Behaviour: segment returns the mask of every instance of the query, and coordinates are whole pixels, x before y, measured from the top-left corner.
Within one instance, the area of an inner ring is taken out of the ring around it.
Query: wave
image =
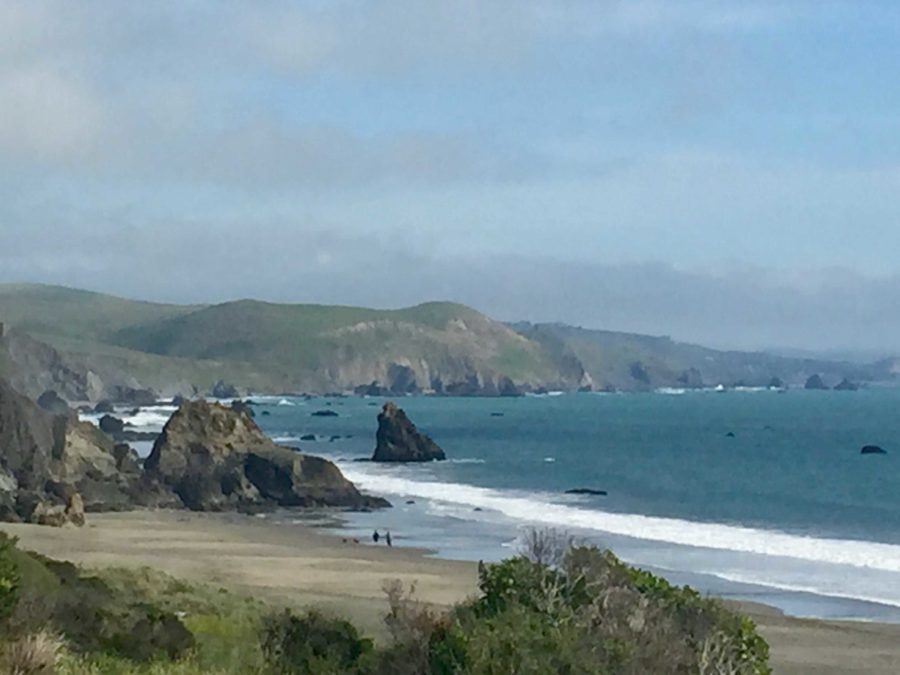
[[[479,458],[452,458],[445,461],[450,464],[485,464],[487,460]]]
[[[150,432],[154,432],[161,431],[177,408],[173,406],[159,407],[140,409],[135,415],[122,415],[121,419],[132,427],[137,431]]]
[[[900,608],[900,597],[892,598],[883,596],[879,597],[864,593],[849,593],[837,590],[817,588],[807,584],[782,583],[756,577],[757,576],[718,572],[707,572],[726,581],[736,583],[763,586],[783,591],[797,593],[805,593],[817,595],[825,595],[829,597],[891,606]]]
[[[778,531],[715,523],[706,523],[679,519],[591,510],[553,502],[548,495],[507,493],[497,490],[463,484],[421,480],[411,480],[350,464],[341,463],[341,469],[350,480],[369,491],[422,498],[494,511],[520,522],[570,529],[588,530],[626,537],[697,548],[790,558],[805,561],[900,573],[900,546],[863,540],[848,540],[796,535]]]

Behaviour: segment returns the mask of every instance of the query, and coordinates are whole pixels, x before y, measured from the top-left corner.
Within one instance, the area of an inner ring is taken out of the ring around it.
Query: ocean
[[[387,497],[395,508],[371,513],[342,514],[331,528],[370,543],[373,530],[390,530],[396,545],[426,547],[441,557],[493,561],[514,554],[524,527],[550,527],[614,551],[620,558],[707,593],[777,606],[791,615],[900,622],[900,390],[874,388],[853,392],[803,391],[673,391],[651,394],[566,394],[504,399],[411,397],[398,401],[418,427],[445,449],[449,461],[419,465],[381,465],[358,460],[371,457],[381,398],[257,398],[257,423],[276,440],[334,460],[361,489]],[[172,409],[142,410],[144,429],[158,428]],[[881,445],[888,455],[860,455],[862,445]],[[567,489],[605,490],[606,495],[569,495]],[[337,417],[311,416],[312,411],[332,409]],[[294,521],[291,514],[278,514],[287,527]]]

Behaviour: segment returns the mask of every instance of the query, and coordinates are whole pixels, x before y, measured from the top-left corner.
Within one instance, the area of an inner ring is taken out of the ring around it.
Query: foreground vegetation
[[[387,582],[386,639],[377,644],[346,621],[311,610],[301,614],[272,608],[222,590],[187,584],[151,570],[106,570],[97,574],[17,549],[13,540],[0,536],[0,618],[2,629],[0,672],[37,675],[98,673],[171,674],[230,673],[395,675],[504,674],[617,674],[660,673],[757,675],[768,673],[768,647],[751,622],[688,588],[677,588],[648,573],[628,567],[610,553],[574,544],[552,533],[533,533],[525,554],[494,565],[481,565],[479,596],[441,613],[416,599],[414,590]]]

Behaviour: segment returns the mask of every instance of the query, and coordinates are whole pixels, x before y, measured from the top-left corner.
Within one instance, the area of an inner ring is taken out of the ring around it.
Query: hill
[[[247,300],[198,307],[159,305],[54,287],[0,286],[0,321],[7,325],[7,343],[14,335],[20,344],[24,333],[47,346],[84,378],[90,372],[107,381],[169,393],[207,391],[218,379],[237,384],[241,389],[272,392],[293,391],[331,392],[363,387],[399,393],[426,391],[453,394],[494,394],[550,385],[567,389],[578,384],[560,376],[556,364],[534,343],[503,324],[460,304],[428,303],[401,310],[378,310],[352,307],[313,305],[283,305]]]
[[[845,378],[857,382],[887,381],[893,377],[887,362],[865,365],[819,359],[786,357],[760,352],[722,351],[674,341],[669,338],[599,330],[592,330],[557,324],[540,324],[521,323],[512,325],[519,333],[538,343],[558,361],[564,360],[577,361],[599,389],[647,390],[665,387],[690,388],[725,386],[767,387],[778,381],[787,386],[802,386],[811,375],[818,374],[832,387]]]
[[[886,362],[870,366],[742,352],[717,351],[657,337],[576,328],[554,324],[502,324],[464,305],[436,301],[398,310],[307,304],[277,304],[248,300],[212,305],[179,306],[135,301],[91,292],[40,285],[0,286],[0,373],[31,397],[53,388],[72,400],[96,400],[101,397],[128,398],[133,391],[148,388],[161,395],[206,393],[220,380],[257,393],[356,391],[397,395],[426,392],[454,395],[498,395],[555,389],[647,390],[656,388],[731,385],[765,386],[775,378],[796,386],[809,376],[818,373],[832,386],[845,377],[862,382],[890,380],[896,375]]]

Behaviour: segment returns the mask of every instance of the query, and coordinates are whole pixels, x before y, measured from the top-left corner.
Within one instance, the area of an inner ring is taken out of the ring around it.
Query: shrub
[[[299,617],[288,611],[264,618],[261,639],[261,647],[267,663],[274,671],[287,675],[340,675],[358,672],[361,658],[372,650],[373,644],[369,639],[361,639],[355,627],[346,621],[326,617],[317,611],[312,610]]]
[[[561,673],[641,675],[645,673],[768,675],[768,648],[750,620],[732,613],[717,601],[705,598],[689,587],[679,588],[645,571],[628,567],[612,554],[593,547],[570,547],[561,556],[555,543],[564,540],[559,534],[529,538],[531,555],[479,567],[480,597],[453,610],[447,624],[431,632],[427,672],[434,674],[467,673]]]
[[[21,577],[15,557],[15,549],[16,541],[0,531],[0,621],[6,621],[12,614],[18,602]]]
[[[64,644],[61,637],[44,630],[31,635],[21,638],[10,643],[5,647],[2,657],[3,672],[12,675],[55,675],[63,650]]]

